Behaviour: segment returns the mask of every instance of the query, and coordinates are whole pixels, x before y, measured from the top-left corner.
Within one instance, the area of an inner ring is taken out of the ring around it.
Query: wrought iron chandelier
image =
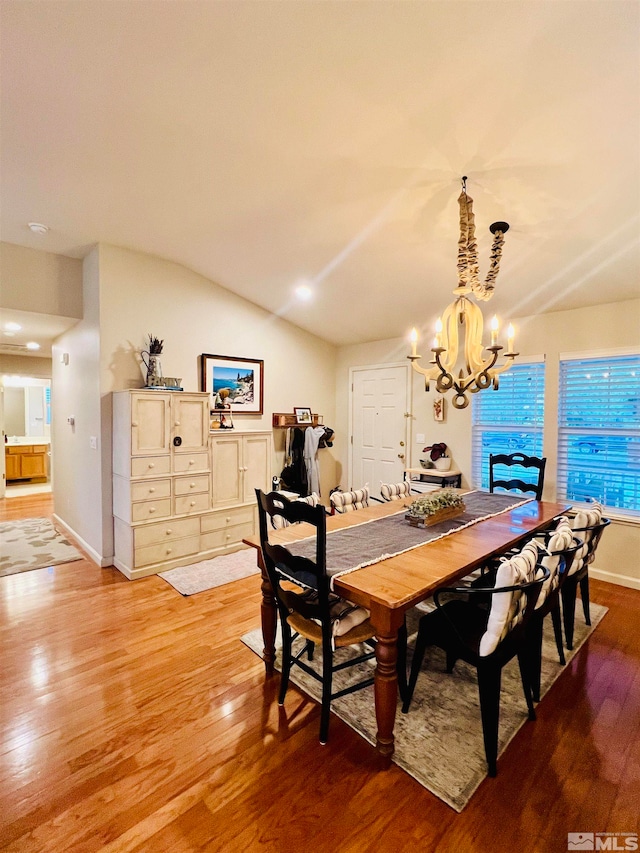
[[[454,408],[462,409],[469,405],[469,395],[493,386],[497,391],[499,384],[499,375],[509,369],[518,353],[514,352],[514,329],[510,323],[507,332],[507,350],[504,354],[506,361],[498,366],[498,358],[503,349],[498,343],[499,324],[496,316],[492,317],[490,345],[483,348],[483,317],[480,309],[469,297],[468,293],[486,302],[492,297],[501,259],[504,236],[510,225],[505,222],[495,222],[489,227],[494,239],[491,252],[490,267],[484,282],[479,281],[478,257],[472,199],[466,193],[467,176],[462,177],[462,190],[458,200],[460,208],[460,237],[458,245],[458,285],[453,292],[457,297],[436,321],[436,333],[431,350],[433,357],[428,368],[421,367],[418,362],[421,358],[417,351],[418,332],[414,327],[411,333],[412,352],[408,357],[414,370],[424,376],[427,390],[431,381],[435,381],[438,393],[455,390],[452,401]],[[464,351],[460,353],[460,329],[464,329]],[[459,358],[462,363],[456,376]]]

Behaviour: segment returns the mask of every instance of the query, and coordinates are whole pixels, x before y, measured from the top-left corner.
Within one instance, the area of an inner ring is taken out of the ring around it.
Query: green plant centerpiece
[[[458,493],[451,490],[442,490],[424,495],[412,502],[405,517],[413,526],[430,526],[444,520],[458,516],[465,511],[465,505],[462,496]]]

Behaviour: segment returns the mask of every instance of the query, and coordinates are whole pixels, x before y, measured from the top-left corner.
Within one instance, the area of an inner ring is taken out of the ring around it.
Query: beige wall
[[[52,362],[51,358],[34,357],[23,355],[10,355],[0,354],[0,374],[5,375],[15,375],[28,377],[45,378],[51,378],[52,374]]]
[[[159,258],[102,244],[84,260],[85,318],[57,341],[53,356],[56,422],[56,512],[105,565],[112,555],[111,482],[111,391],[144,386],[144,369],[139,358],[150,332],[164,340],[163,373],[182,378],[184,390],[199,390],[199,357],[203,352],[264,360],[264,415],[235,417],[237,427],[252,429],[271,428],[272,411],[292,412],[293,406],[305,405],[324,415],[326,425],[335,422],[335,348],[185,268]],[[321,487],[325,496],[335,482],[333,450],[320,450]],[[275,431],[273,473],[279,473],[283,466],[283,432]],[[69,352],[69,366],[59,364],[59,352]],[[90,450],[90,436],[99,436],[98,450]],[[74,415],[76,427],[70,428],[65,420]]]
[[[516,344],[522,358],[544,355],[546,364],[545,425],[544,452],[548,459],[545,481],[545,499],[555,501],[556,487],[557,395],[560,353],[588,351],[640,346],[640,299],[517,319],[513,321],[517,331]],[[471,486],[471,406],[458,412],[450,405],[450,395],[446,395],[446,419],[444,423],[434,423],[432,413],[433,389],[427,394],[424,390],[424,379],[414,373],[411,430],[408,458],[412,465],[417,466],[423,445],[415,442],[415,434],[425,432],[426,444],[444,440],[450,449],[454,466],[463,471],[463,484]],[[640,524],[616,520],[603,538],[598,554],[597,564],[601,578],[640,588]],[[337,355],[336,390],[339,435],[346,434],[349,420],[349,367],[400,362],[407,356],[410,346],[407,340],[393,339],[340,348]],[[347,471],[348,445],[346,441],[335,445],[339,463]],[[426,344],[419,349],[424,353]]]
[[[0,308],[11,309],[74,318],[82,318],[82,261],[80,260],[3,242],[0,246],[0,280],[2,284],[0,292]]]

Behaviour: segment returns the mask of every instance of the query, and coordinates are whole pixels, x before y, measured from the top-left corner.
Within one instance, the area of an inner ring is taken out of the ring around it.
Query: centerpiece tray
[[[409,508],[409,512],[405,515],[405,519],[413,526],[420,526],[429,527],[446,520],[454,518],[464,513],[466,508],[461,496],[451,491],[444,490],[436,492],[423,496],[412,502]]]

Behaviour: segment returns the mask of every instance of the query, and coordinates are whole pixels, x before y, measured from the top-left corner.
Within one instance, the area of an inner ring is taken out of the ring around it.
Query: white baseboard
[[[628,576],[620,575],[590,567],[589,570],[589,575],[594,579],[614,584],[633,589],[640,590],[640,578],[636,578]]]
[[[103,557],[96,552],[81,536],[58,516],[54,513],[53,517],[58,525],[64,529],[69,535],[73,537],[80,546],[96,564],[102,568],[114,565],[113,557]]]

